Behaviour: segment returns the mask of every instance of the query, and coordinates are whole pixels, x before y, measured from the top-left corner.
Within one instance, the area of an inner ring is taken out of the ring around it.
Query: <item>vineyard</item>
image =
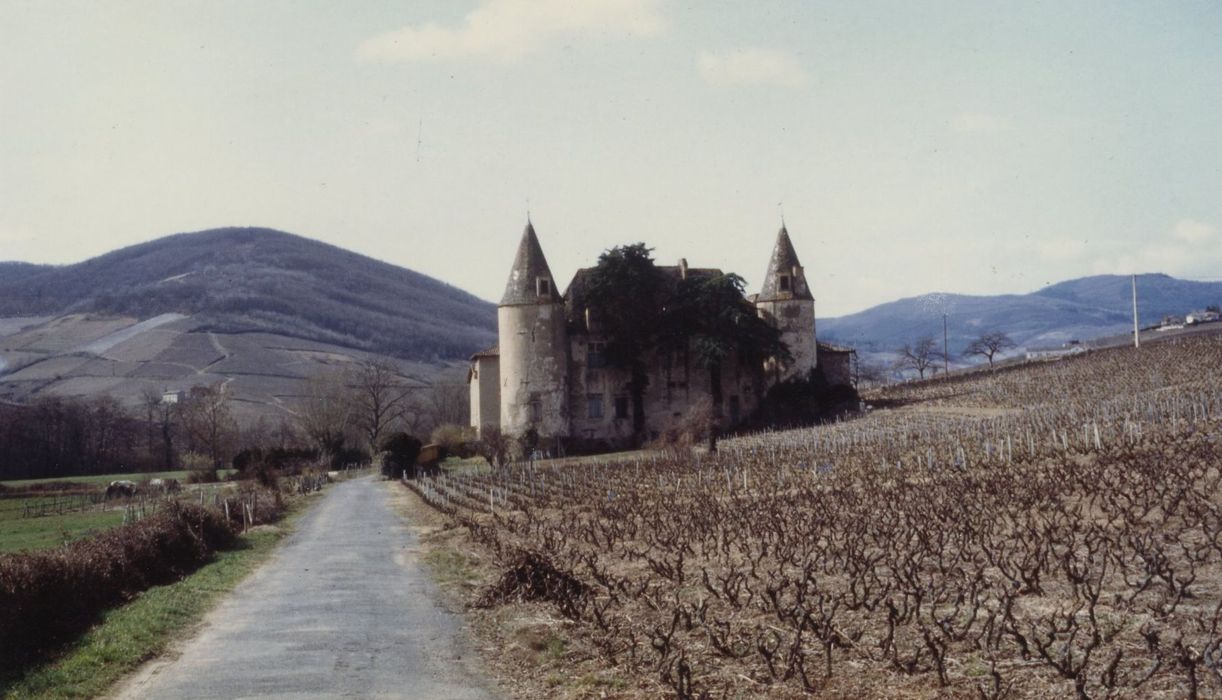
[[[501,472],[446,474],[408,484],[424,501],[467,529],[471,540],[497,561],[502,577],[483,589],[474,606],[547,606],[591,651],[583,661],[634,679],[626,693],[692,698],[823,695],[851,697],[1201,697],[1222,695],[1222,474],[1222,338],[1200,338],[1118,350],[988,375],[886,388],[866,400],[893,407],[835,425],[726,439],[717,454],[673,453],[610,463],[516,465]]]

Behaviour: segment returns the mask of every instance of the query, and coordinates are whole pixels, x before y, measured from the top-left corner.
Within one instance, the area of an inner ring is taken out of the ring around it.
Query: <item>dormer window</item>
[[[536,279],[537,297],[551,297],[551,288],[550,279],[544,277],[540,277]]]
[[[788,292],[792,291],[791,276],[787,275],[780,275],[778,281],[779,287],[779,291],[784,292]]]

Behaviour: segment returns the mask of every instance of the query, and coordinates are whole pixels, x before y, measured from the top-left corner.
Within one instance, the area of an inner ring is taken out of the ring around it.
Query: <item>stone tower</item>
[[[815,328],[814,299],[786,228],[783,224],[777,237],[761,292],[757,298],[756,305],[762,316],[781,331],[782,339],[790,350],[792,361],[783,365],[771,360],[768,367],[771,380],[775,382],[793,378],[805,378],[816,367],[817,355]]]
[[[528,219],[498,311],[500,395],[500,421],[502,431],[517,436],[533,426],[541,437],[567,437],[569,433],[568,408],[568,340],[564,305],[532,225]]]

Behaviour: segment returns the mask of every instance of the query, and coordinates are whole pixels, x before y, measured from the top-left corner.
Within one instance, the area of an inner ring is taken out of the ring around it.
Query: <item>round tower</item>
[[[528,219],[511,271],[504,295],[498,307],[498,318],[501,430],[508,434],[519,435],[533,427],[542,438],[568,437],[569,431],[568,393],[568,337],[563,303],[532,225]]]
[[[781,331],[781,338],[788,348],[792,357],[790,362],[782,364],[770,359],[768,366],[769,375],[774,382],[794,378],[806,378],[816,368],[817,358],[814,299],[786,228],[783,224],[777,237],[761,292],[757,298],[756,305],[762,316]]]

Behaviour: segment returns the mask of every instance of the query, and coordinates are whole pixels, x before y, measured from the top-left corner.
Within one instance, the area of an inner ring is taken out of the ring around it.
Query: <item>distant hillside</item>
[[[40,265],[22,262],[0,262],[0,282],[7,283],[13,283],[36,275],[43,272],[53,269],[53,266],[47,265]]]
[[[1058,345],[1072,339],[1084,340],[1131,330],[1131,277],[1107,275],[1065,281],[1025,295],[974,296],[949,294],[909,298],[877,306],[855,314],[818,320],[819,339],[855,346],[864,351],[887,352],[927,334],[941,340],[943,308],[947,314],[951,353],[959,353],[970,341],[984,332],[1002,330],[1022,347]],[[1163,274],[1138,275],[1139,313],[1143,326],[1153,324],[1166,315],[1182,315],[1211,304],[1222,304],[1222,282],[1199,282],[1176,279]]]
[[[421,274],[319,242],[275,230],[254,228],[228,228],[170,236],[119,250],[76,264],[59,267],[0,262],[0,317],[49,317],[90,312],[146,319],[173,312],[190,316],[197,331],[228,333],[264,332],[417,360],[460,359],[495,341],[495,307],[461,290]]]

